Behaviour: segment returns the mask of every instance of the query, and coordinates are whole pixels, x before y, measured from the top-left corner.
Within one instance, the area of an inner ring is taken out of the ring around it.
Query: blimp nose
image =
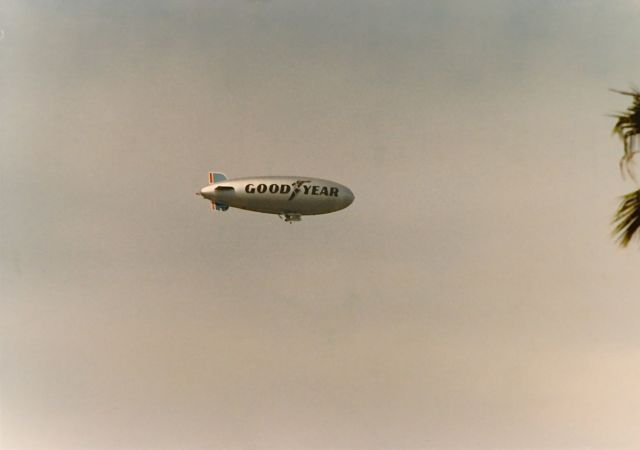
[[[347,190],[344,194],[345,194],[343,198],[343,204],[345,208],[350,205],[354,201],[355,197],[352,191],[351,190]]]

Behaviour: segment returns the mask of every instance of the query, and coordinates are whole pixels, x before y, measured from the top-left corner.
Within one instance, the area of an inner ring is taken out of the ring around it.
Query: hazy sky
[[[639,1],[237,1],[3,1],[0,10],[0,248],[0,448],[10,450],[215,449],[640,448],[640,290],[638,245],[621,251],[610,238],[610,220],[619,196],[635,187],[618,176],[621,143],[611,136],[611,113],[626,108],[629,99],[607,91],[640,83]],[[216,214],[194,193],[206,184],[209,169],[235,176],[294,174],[333,179],[352,188],[357,200],[344,211],[288,225],[273,216],[235,210]]]

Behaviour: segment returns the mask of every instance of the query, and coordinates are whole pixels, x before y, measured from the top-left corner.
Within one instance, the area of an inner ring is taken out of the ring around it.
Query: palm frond
[[[635,182],[637,182],[633,169],[632,163],[634,156],[638,153],[637,146],[638,142],[637,139],[640,134],[640,90],[632,87],[630,91],[623,91],[611,89],[614,92],[632,97],[632,104],[624,112],[611,115],[617,120],[613,128],[612,133],[618,135],[623,143],[623,155],[620,160],[620,170],[623,178],[627,175]]]
[[[613,235],[620,246],[626,247],[635,236],[637,238],[636,232],[640,229],[640,189],[623,196],[613,219],[614,228]]]
[[[618,119],[613,129],[613,133],[618,135],[623,141],[626,147],[630,144],[629,139],[635,135],[640,134],[640,90],[633,88],[629,91],[611,90],[614,92],[632,97],[632,104],[628,107],[626,111],[613,115],[613,117]]]

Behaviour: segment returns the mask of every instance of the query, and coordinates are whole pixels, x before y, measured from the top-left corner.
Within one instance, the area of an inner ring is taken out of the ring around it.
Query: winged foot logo
[[[311,181],[307,180],[306,181],[300,180],[295,181],[292,185],[294,189],[289,198],[290,202],[300,191],[303,186],[304,183],[308,183]]]
[[[339,189],[335,187],[331,187],[305,184],[312,182],[309,180],[298,180],[290,185],[286,184],[275,184],[275,183],[268,185],[263,183],[256,185],[250,183],[245,186],[245,192],[251,194],[258,193],[262,194],[268,192],[274,194],[280,193],[282,194],[286,194],[290,193],[289,201],[293,200],[301,191],[305,195],[323,195],[325,196],[338,197]]]

